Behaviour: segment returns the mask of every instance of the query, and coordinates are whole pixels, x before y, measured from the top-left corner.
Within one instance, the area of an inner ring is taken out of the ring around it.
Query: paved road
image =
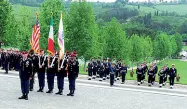
[[[77,84],[77,88],[76,93],[74,97],[69,97],[65,96],[68,92],[68,85],[66,82],[65,85],[64,95],[58,96],[54,94],[38,93],[35,91],[31,92],[29,96],[29,101],[21,100],[16,99],[21,95],[19,80],[17,76],[13,76],[5,75],[0,74],[0,109],[160,109],[187,109],[187,97],[173,96],[170,95],[156,94],[149,92],[149,93],[141,91],[141,92],[134,91],[130,91],[125,89],[121,89],[114,87],[111,88],[107,86],[106,87],[102,87],[95,85],[89,85],[81,83]],[[35,85],[35,90],[37,87],[37,82]],[[56,92],[57,91],[56,86],[54,92]]]

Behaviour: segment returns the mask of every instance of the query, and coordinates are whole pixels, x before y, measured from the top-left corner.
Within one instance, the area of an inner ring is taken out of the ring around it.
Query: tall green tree
[[[144,42],[142,42],[140,37],[136,35],[132,35],[130,39],[131,49],[130,47],[131,51],[130,58],[132,62],[132,63],[137,62],[138,62],[142,59],[143,55],[143,48],[144,50],[143,45],[142,43]]]
[[[12,6],[11,8],[9,1],[8,3],[8,0],[0,0],[0,42],[3,42],[5,33],[6,28],[5,30],[8,20],[8,18],[12,10]]]
[[[177,46],[176,56],[180,55],[179,54],[182,50],[183,45],[182,40],[182,36],[179,34],[175,34],[175,38]]]
[[[98,31],[97,26],[95,22],[95,18],[92,6],[89,3],[85,2],[73,2],[70,7],[70,10],[67,19],[67,25],[66,29],[67,35],[66,35],[68,39],[66,46],[68,50],[75,51],[77,52],[79,57],[83,57],[81,58],[84,59],[85,63],[89,58],[94,56],[98,56],[99,52],[98,34]]]
[[[175,38],[175,36],[170,36],[170,45],[172,49],[171,56],[174,57],[176,56],[177,52],[177,46],[178,48]]]
[[[9,15],[7,20],[8,20],[6,25],[5,28],[4,38],[4,42],[6,46],[10,46],[13,47],[18,48],[19,42],[21,41],[17,40],[19,36],[18,35],[18,31],[19,33],[18,28],[19,30],[18,25],[18,21],[16,21],[14,16],[15,15],[11,14]]]
[[[39,21],[41,25],[41,31],[40,42],[40,46],[41,48],[46,50],[47,49],[48,41],[48,37],[50,25],[49,26],[51,17],[53,15],[54,20],[53,24],[54,30],[54,36],[55,48],[58,49],[57,41],[58,31],[60,17],[61,11],[63,15],[63,22],[66,16],[65,11],[64,13],[64,8],[63,4],[61,0],[45,0],[42,4],[41,8],[40,9],[39,17]],[[65,25],[65,22],[64,23]],[[65,36],[66,38],[66,35]]]
[[[111,22],[109,22],[107,26],[106,26],[104,31],[104,35],[106,46],[104,51],[105,57],[113,58],[114,56],[116,59],[120,59],[127,60],[129,57],[128,45],[129,45],[127,41],[128,41],[126,37],[125,32],[123,31],[121,26],[119,22],[114,18],[113,18]]]
[[[18,22],[18,27],[17,25],[18,29],[18,35],[15,35],[18,37],[16,37],[18,48],[20,48],[20,50],[29,50],[31,48],[30,45],[30,40],[32,32],[32,26],[29,19],[30,18],[29,16],[31,12],[30,11],[27,7],[23,7],[20,12],[20,16],[21,16]]]
[[[144,47],[143,52],[143,57],[145,61],[147,58],[152,56],[153,48],[153,46],[152,41],[150,37],[147,37],[143,38],[142,36],[141,41],[142,39],[143,49]]]
[[[156,37],[155,41],[154,39],[153,50],[153,57],[156,59],[163,59],[167,57],[167,56],[171,56],[170,55],[172,51],[171,52],[172,49],[170,47],[170,43],[168,35],[164,33],[163,33]]]

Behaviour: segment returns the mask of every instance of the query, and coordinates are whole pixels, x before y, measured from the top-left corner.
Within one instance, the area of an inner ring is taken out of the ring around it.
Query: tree
[[[159,36],[158,35],[154,41],[153,48],[153,56],[156,60],[159,59],[163,59],[167,57],[168,55],[169,57],[171,53],[170,44],[169,38],[167,34],[163,33],[162,32]]]
[[[18,32],[19,27],[18,29],[18,23],[15,19],[14,15],[12,14],[11,13],[8,17],[6,26],[5,27],[5,31],[4,36],[3,40],[4,38],[4,43],[7,47],[8,46],[19,48],[18,45],[20,41],[18,40],[17,40],[19,36],[18,35],[19,30]]]
[[[12,10],[12,8],[9,3],[8,0],[1,0],[0,3],[0,13],[1,11],[0,18],[0,42],[3,42],[4,40],[5,30],[7,29],[5,29],[8,22],[8,18]]]
[[[179,34],[175,34],[175,37],[174,37],[176,41],[177,46],[177,50],[175,55],[178,56],[179,54],[182,50],[183,45],[182,40],[182,36]]]
[[[39,20],[41,21],[39,21],[41,25],[41,31],[40,42],[40,46],[42,49],[46,49],[47,48],[49,28],[50,24],[49,26],[51,17],[53,14],[54,21],[53,19],[54,23],[54,26],[53,24],[54,30],[54,42],[57,42],[58,30],[60,15],[62,11],[63,13],[63,22],[66,16],[64,11],[64,7],[61,0],[45,0],[42,4],[41,9],[40,7]],[[55,43],[56,50],[58,48],[57,43]],[[66,33],[65,36],[66,38]],[[52,15],[50,14],[52,13]],[[64,23],[65,25],[65,22]]]
[[[174,57],[176,56],[177,52],[177,42],[176,44],[175,36],[170,36],[170,45],[172,48],[171,56]]]
[[[125,35],[125,33],[122,29],[120,24],[114,17],[111,22],[109,22],[107,26],[106,26],[104,31],[104,35],[106,46],[104,50],[105,57],[113,58],[114,56],[117,59],[127,60],[129,57],[129,52],[128,50],[129,44]]]
[[[32,25],[28,22],[30,21],[29,18],[30,13],[31,13],[27,7],[23,7],[20,12],[21,19],[18,21],[18,27],[17,25],[18,31],[18,35],[15,36],[17,36],[16,39],[18,44],[17,45],[19,49],[20,47],[20,50],[29,50],[30,48],[30,40],[32,32]]]
[[[143,46],[144,50],[143,48],[143,55],[145,61],[147,58],[152,56],[153,48],[152,41],[150,37],[148,37],[142,38],[144,37],[141,38]]]
[[[90,4],[86,2],[73,2],[70,7],[70,10],[67,19],[67,25],[66,29],[68,41],[66,45],[67,49],[72,51],[76,51],[78,54],[79,58],[81,58],[85,61],[85,65],[87,60],[94,56],[98,56],[100,48],[99,49],[98,36],[98,31],[97,26],[95,22],[95,18],[93,9],[91,5],[92,4]]]
[[[131,58],[132,63],[140,61],[141,58],[142,60],[143,54],[143,45],[140,37],[136,35],[132,35],[130,39],[130,44],[131,46],[130,50],[131,48],[130,60]]]

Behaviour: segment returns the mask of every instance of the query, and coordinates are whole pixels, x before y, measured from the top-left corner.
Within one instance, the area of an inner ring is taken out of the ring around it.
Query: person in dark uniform
[[[110,86],[113,86],[114,85],[115,77],[115,64],[113,62],[112,65],[110,67]]]
[[[87,69],[88,69],[88,80],[92,80],[91,79],[93,75],[93,66],[94,68],[93,63],[91,58],[90,61],[89,61]]]
[[[38,57],[39,64],[38,75],[39,89],[37,92],[43,92],[43,90],[45,86],[45,69],[47,66],[47,56],[44,55],[44,50],[40,50],[40,55]]]
[[[143,65],[143,70],[142,79],[141,83],[144,83],[145,79],[146,71],[147,73],[148,69],[146,62],[144,62]]]
[[[102,81],[103,79],[105,68],[103,61],[102,63],[101,61],[100,66],[99,75],[100,77],[99,81]]]
[[[94,66],[93,69],[93,75],[92,79],[95,79],[96,77],[97,70],[98,66],[97,63],[96,58],[94,58],[93,65]]]
[[[137,78],[138,85],[142,84],[141,83],[141,82],[143,71],[142,65],[139,65],[136,70]]]
[[[166,67],[165,66],[163,67],[162,68],[159,72],[158,74],[159,78],[159,86],[161,89],[164,83],[165,75],[166,71]]]
[[[174,85],[174,81],[176,76],[177,76],[177,69],[176,69],[174,64],[172,64],[172,68],[170,68],[169,77],[170,84],[170,88],[173,89]]]
[[[69,96],[74,96],[75,86],[75,81],[78,76],[79,72],[79,63],[77,59],[76,61],[76,54],[75,53],[71,53],[71,56],[69,60],[67,68],[68,72],[69,87],[70,93],[66,95]]]
[[[154,69],[153,65],[151,65],[149,70],[148,71],[148,86],[150,86],[151,88],[153,80],[154,76]]]
[[[14,61],[13,63],[14,59],[14,55],[12,49],[10,49],[9,52],[9,62],[8,67],[9,65],[9,70],[12,70],[13,69],[13,65]]]
[[[0,51],[0,69],[2,66],[2,53],[3,53],[1,48]]]
[[[170,71],[169,66],[168,68],[168,64],[166,64],[165,69],[165,73],[164,71],[165,74],[163,84],[165,86],[167,81],[168,75]]]
[[[97,64],[97,69],[96,74],[98,79],[100,76],[100,72],[101,62],[100,57],[98,57]]]
[[[29,55],[28,55],[32,62],[32,79],[30,81],[29,87],[30,91],[33,91],[34,85],[34,81],[35,77],[34,79],[35,75],[35,74],[37,71],[39,66],[38,63],[38,55],[37,57],[34,53],[34,50],[30,50],[29,53]]]
[[[107,79],[110,79],[110,75],[109,77],[110,73],[111,61],[113,60],[109,59],[108,59],[106,71],[107,77]]]
[[[48,90],[46,93],[53,93],[54,86],[54,82],[55,72],[56,74],[55,69],[55,64],[56,62],[54,61],[58,61],[58,57],[57,59],[54,55],[53,57],[51,53],[50,56],[48,58],[48,63],[47,72],[47,76]]]
[[[156,63],[155,62],[153,68],[154,66],[154,74],[152,84],[152,86],[155,82],[156,75],[158,71],[158,67]]]
[[[29,79],[31,79],[32,75],[31,73],[32,69],[32,64],[31,60],[28,56],[28,53],[23,53],[23,59],[21,59],[20,64],[20,70],[19,74],[21,82],[21,84],[22,96],[17,99],[23,99],[28,100],[29,88]]]
[[[61,60],[59,56],[58,61],[58,71],[56,75],[57,75],[57,85],[59,90],[56,94],[62,95],[63,94],[64,84],[64,78],[67,77],[67,73],[66,68],[67,70],[67,64],[68,56],[66,56],[63,58]]]
[[[120,70],[119,61],[116,61],[115,68],[115,80],[119,80]]]
[[[4,64],[5,58],[6,52],[5,54],[4,49],[2,49],[1,57],[1,61],[2,69],[4,69]]]
[[[121,84],[124,84],[125,83],[125,79],[127,71],[127,66],[124,64],[123,64],[120,69],[121,77],[122,75],[122,80]]]
[[[10,55],[8,51],[7,51],[5,56],[4,57],[4,64],[5,74],[8,74],[9,68],[10,59]]]
[[[106,58],[104,59],[103,60],[104,71],[103,76],[103,80],[106,80],[107,70],[107,65]]]

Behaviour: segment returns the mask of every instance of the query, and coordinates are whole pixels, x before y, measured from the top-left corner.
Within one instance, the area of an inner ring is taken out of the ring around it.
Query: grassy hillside
[[[186,12],[187,8],[187,4],[182,4],[184,5],[159,5],[155,6],[155,8],[161,11],[175,12],[176,12],[181,15],[183,15],[187,14],[187,10]]]
[[[187,4],[183,4],[181,5],[157,5],[153,7],[141,6],[140,7],[140,12],[145,13],[151,13],[149,12],[153,13],[157,10],[161,11],[176,12],[181,15],[183,15],[187,14],[187,11],[184,10],[187,10]],[[127,7],[132,8],[138,9],[138,6],[130,5],[126,5]]]
[[[23,6],[25,5],[14,4],[13,6],[12,4],[13,13],[18,20],[21,16],[21,10],[28,10],[27,16],[28,15],[31,19],[35,19],[36,12],[39,12],[39,7]]]

